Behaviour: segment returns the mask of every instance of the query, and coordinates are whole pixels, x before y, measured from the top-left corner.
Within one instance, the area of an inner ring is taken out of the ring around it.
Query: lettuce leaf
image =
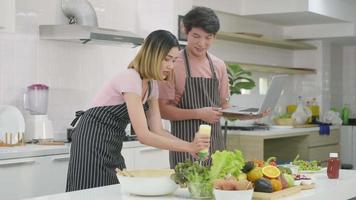
[[[212,165],[210,169],[210,174],[211,180],[213,180],[223,178],[227,175],[231,175],[236,177],[240,174],[245,162],[242,154],[240,150],[230,151],[225,150],[223,151],[217,151],[211,156],[212,158]]]

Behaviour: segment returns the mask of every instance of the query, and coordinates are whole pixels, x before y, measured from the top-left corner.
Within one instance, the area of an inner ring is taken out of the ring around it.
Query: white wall
[[[20,109],[24,115],[28,114],[23,109],[22,97],[26,87],[31,84],[40,82],[50,85],[49,116],[53,121],[56,134],[64,133],[72,119],[76,110],[87,108],[92,98],[106,80],[125,68],[138,50],[126,47],[91,45],[83,45],[75,43],[39,40],[38,31],[38,24],[60,24],[66,23],[66,19],[60,11],[60,0],[16,0],[16,32],[12,33],[0,32],[0,104],[9,104],[14,105]],[[185,13],[192,7],[192,1],[138,0],[131,1],[115,0],[105,1],[91,0],[99,17],[99,23],[108,28],[129,29],[143,36],[156,29],[166,29],[177,33],[177,16]],[[294,66],[296,54],[294,51],[217,40],[215,44],[210,51],[225,60],[264,64]],[[281,32],[280,27],[251,21],[245,21],[241,18],[229,16],[223,13],[217,13],[222,20],[222,30],[235,31],[249,30],[263,33],[267,35],[277,35]],[[297,95],[311,95],[321,90],[320,77],[316,79],[312,76],[296,76],[292,78],[286,95],[281,99],[282,107],[289,103],[293,103]],[[314,66],[316,60],[320,59],[322,49],[318,49],[314,54],[299,52],[297,58],[309,60],[305,66]],[[317,69],[321,68],[324,64],[317,64]],[[271,76],[269,73],[261,76]],[[300,84],[304,86],[300,91]],[[310,85],[314,87],[308,89]]]
[[[351,109],[351,113],[350,116],[355,118],[356,116],[356,89],[355,91],[356,83],[356,78],[355,80],[356,72],[356,46],[349,46],[343,48],[343,64],[342,75],[342,79],[336,81],[338,81],[342,83],[342,90],[343,96],[342,100],[343,104],[349,104]]]
[[[330,85],[331,101],[331,107],[338,109],[340,109],[343,105],[343,54],[343,48],[339,46],[332,46],[331,53],[331,59],[332,65],[330,73],[331,77]]]

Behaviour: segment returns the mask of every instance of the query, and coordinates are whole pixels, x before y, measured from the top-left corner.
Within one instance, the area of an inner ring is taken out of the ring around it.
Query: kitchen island
[[[356,197],[356,191],[354,188],[356,184],[356,170],[341,170],[339,179],[328,179],[326,174],[321,174],[317,175],[316,184],[316,188],[308,190],[303,190],[300,192],[287,197],[282,199],[291,200],[344,200]],[[189,199],[189,195],[187,190],[182,189],[178,189],[174,194],[165,196],[155,197],[143,197],[126,194],[121,192],[120,184],[78,191],[45,196],[35,198],[31,198],[31,200],[89,200],[93,199],[110,200],[143,200],[147,199],[168,200],[174,200]]]
[[[269,130],[245,131],[232,130],[227,132],[227,150],[233,150],[237,149],[242,150],[245,160],[255,160],[253,159],[265,160],[269,157],[274,156],[281,162],[288,162],[292,160],[299,154],[301,159],[308,160],[312,160],[325,161],[328,157],[330,152],[340,152],[340,128],[337,126],[331,126],[329,135],[319,135],[319,127],[307,128],[296,128],[282,129],[272,128]]]

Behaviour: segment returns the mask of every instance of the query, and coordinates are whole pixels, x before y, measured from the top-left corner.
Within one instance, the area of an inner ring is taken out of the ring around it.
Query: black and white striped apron
[[[66,190],[67,192],[72,191],[115,184],[119,183],[115,170],[117,168],[122,169],[126,168],[124,159],[121,153],[124,138],[126,134],[125,129],[130,121],[126,104],[120,104],[120,105],[96,107],[91,108],[84,112],[79,112],[73,122],[73,126],[80,117],[78,125],[73,130],[69,165],[68,169]],[[146,112],[149,108],[147,101],[143,106]],[[151,91],[151,85],[149,81],[148,94],[149,98]]]
[[[212,72],[212,78],[196,77],[191,76],[190,66],[186,50],[184,50],[184,55],[186,74],[185,86],[183,94],[180,102],[178,107],[184,109],[194,109],[206,107],[220,107],[219,82],[216,75],[213,64],[208,54],[206,55],[209,62],[209,65]],[[190,119],[192,120],[171,121],[171,133],[175,136],[186,141],[190,142],[194,140],[195,133],[197,132],[201,124],[209,124],[201,120]],[[220,122],[216,122],[218,123],[210,124],[212,128],[211,135],[210,155],[215,151],[224,149],[224,141],[221,133],[221,129]],[[183,162],[187,160],[193,160],[193,157],[189,154],[191,153],[170,151],[170,167],[173,168],[180,162]],[[203,162],[203,165],[208,166],[212,165],[210,156],[208,160]],[[196,67],[201,67],[199,66],[193,66]]]

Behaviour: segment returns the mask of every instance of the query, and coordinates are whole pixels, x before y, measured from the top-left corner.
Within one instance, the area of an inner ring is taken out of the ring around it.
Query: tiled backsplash
[[[76,110],[85,109],[89,106],[92,98],[106,80],[110,79],[114,74],[126,68],[128,64],[137,52],[137,48],[114,46],[86,45],[74,43],[42,40],[38,40],[38,24],[47,24],[64,23],[65,20],[59,9],[60,1],[35,0],[25,1],[16,1],[17,12],[16,33],[8,33],[0,32],[0,104],[8,104],[16,106],[26,117],[27,113],[23,108],[23,94],[27,85],[34,83],[43,83],[49,85],[50,90],[48,114],[54,125],[55,133],[65,133],[73,117]],[[210,52],[225,60],[276,65],[293,66],[296,58],[305,59],[301,66],[311,66],[320,70],[325,63],[319,54],[323,52],[323,45],[311,55],[302,55],[295,55],[292,51],[224,41],[217,41]],[[279,103],[279,107],[283,108],[290,103],[294,103],[297,96],[302,95],[307,98],[316,97],[319,103],[323,104],[323,99],[328,97],[323,96],[322,90],[329,89],[328,83],[332,80],[333,75],[328,77],[329,70],[316,75],[300,76],[292,76],[285,92]],[[170,16],[171,22],[167,21],[167,18],[163,19],[161,28],[171,30],[170,24],[176,23],[176,10],[171,13],[163,13]],[[248,98],[242,97],[236,100],[243,105],[249,102]],[[355,93],[350,91],[344,98],[355,98]],[[353,74],[355,74],[354,66],[356,63],[353,59],[350,65],[350,71],[353,66]],[[255,76],[271,76],[271,74],[256,74]],[[149,32],[146,22],[144,32]],[[349,54],[353,54],[355,50],[351,49]],[[323,88],[322,79],[327,87]],[[157,23],[151,29],[156,29]],[[354,106],[352,113],[356,113]],[[345,79],[343,84],[348,84]],[[141,11],[145,8],[140,6]],[[100,14],[104,13],[99,9]]]
[[[23,93],[28,85],[35,83],[42,83],[46,84],[50,87],[49,104],[48,112],[49,116],[54,122],[54,126],[55,132],[65,132],[65,129],[73,118],[75,110],[85,109],[89,106],[91,99],[107,79],[109,79],[116,73],[126,68],[128,64],[134,56],[137,50],[132,48],[112,46],[106,46],[84,45],[73,43],[39,40],[34,37],[29,37],[25,35],[0,33],[0,70],[1,74],[0,81],[0,103],[14,105],[20,109],[25,115],[27,114],[23,107]]]

